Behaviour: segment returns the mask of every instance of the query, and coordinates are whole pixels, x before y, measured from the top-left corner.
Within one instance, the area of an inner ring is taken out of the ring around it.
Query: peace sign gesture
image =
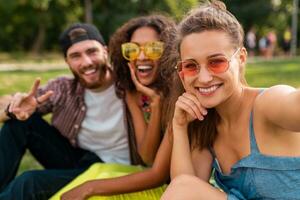
[[[53,91],[48,91],[44,94],[38,97],[36,97],[37,91],[40,84],[40,80],[38,77],[34,83],[29,93],[16,93],[13,97],[9,105],[8,111],[14,114],[17,119],[21,120],[25,120],[29,118],[35,111],[38,105],[42,103],[48,99],[53,93]]]

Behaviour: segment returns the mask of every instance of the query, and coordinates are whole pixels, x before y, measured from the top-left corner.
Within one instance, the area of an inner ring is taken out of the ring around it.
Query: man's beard
[[[84,78],[83,79],[79,73],[83,73],[80,71],[81,72],[76,72],[71,69],[72,72],[75,78],[75,80],[79,81],[82,86],[89,89],[96,89],[102,86],[105,80],[105,76],[109,67],[107,64],[108,63],[101,63],[96,66],[96,67],[99,74],[99,80],[96,82],[90,83],[86,82]]]

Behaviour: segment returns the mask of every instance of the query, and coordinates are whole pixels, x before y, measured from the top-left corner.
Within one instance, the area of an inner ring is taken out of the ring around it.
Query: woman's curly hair
[[[157,77],[155,81],[152,86],[165,97],[169,94],[170,77],[174,71],[174,66],[167,65],[168,61],[167,57],[169,54],[168,50],[170,49],[171,43],[175,39],[176,33],[176,25],[174,21],[168,17],[160,14],[151,14],[153,15],[143,16],[131,19],[118,29],[112,36],[109,43],[109,54],[116,78],[116,86],[118,95],[122,97],[124,96],[124,90],[134,91],[136,90],[135,86],[131,78],[129,69],[127,65],[128,61],[122,57],[121,46],[123,43],[130,42],[133,32],[142,27],[151,27],[158,33],[160,41],[164,42],[164,51],[162,56],[158,61],[158,72]]]

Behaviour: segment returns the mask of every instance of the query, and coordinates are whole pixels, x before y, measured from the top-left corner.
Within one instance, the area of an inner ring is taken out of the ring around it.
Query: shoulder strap
[[[259,148],[258,150],[257,142],[255,136],[254,128],[253,123],[253,107],[250,114],[249,129],[250,137],[250,141],[251,153],[259,153]],[[257,96],[261,95],[265,90],[265,88],[261,88],[263,89],[260,89],[259,94]]]
[[[252,109],[250,116],[249,129],[250,137],[250,141],[251,153],[259,153],[259,151],[256,140],[253,126],[253,111]]]

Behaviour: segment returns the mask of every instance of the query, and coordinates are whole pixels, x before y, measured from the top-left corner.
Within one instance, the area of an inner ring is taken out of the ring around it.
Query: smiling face
[[[197,63],[200,67],[199,73],[193,75],[189,74],[180,73],[184,85],[186,90],[196,95],[200,100],[203,106],[207,108],[211,108],[217,106],[228,99],[234,92],[237,88],[241,87],[240,76],[240,68],[243,64],[245,60],[244,49],[236,52],[237,49],[233,47],[230,38],[227,33],[220,31],[205,31],[198,33],[193,33],[186,36],[183,39],[180,46],[181,58],[182,61],[191,60]],[[229,61],[229,66],[226,71],[219,73],[214,73],[208,69],[207,64],[213,59],[220,60],[219,58],[225,59]]]
[[[68,49],[66,57],[66,61],[75,77],[77,78],[84,87],[91,89],[95,89],[100,88],[103,84],[105,75],[107,71],[108,66],[107,57],[107,52],[105,48],[98,42],[94,40],[83,40],[85,41],[78,42],[74,44]]]
[[[152,84],[155,80],[157,75],[158,67],[158,61],[156,60],[152,60],[146,57],[143,51],[141,51],[138,57],[135,61],[131,61],[131,64],[135,67],[136,75],[141,84],[145,85],[147,86]],[[142,46],[148,42],[152,42],[157,41],[159,40],[159,36],[158,34],[153,28],[149,27],[142,27],[135,30],[132,35],[130,42],[134,42],[140,46]]]

